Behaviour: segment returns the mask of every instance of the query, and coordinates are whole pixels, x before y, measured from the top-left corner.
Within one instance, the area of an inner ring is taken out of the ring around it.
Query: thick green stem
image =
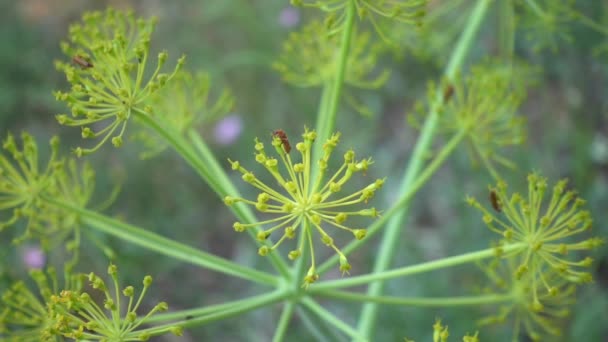
[[[156,132],[168,142],[186,161],[213,190],[217,194],[223,199],[226,195],[238,196],[237,192],[230,192],[234,187],[225,173],[211,152],[207,149],[205,144],[199,139],[199,143],[195,145],[201,150],[203,145],[207,153],[201,153],[203,158],[202,160],[188,142],[179,133],[175,132],[169,127],[161,124],[147,113],[138,110],[136,113],[139,120]],[[248,207],[239,205],[230,206],[230,208],[238,219],[246,223],[253,223],[257,222],[255,216]],[[277,252],[268,256],[271,263],[280,274],[285,277],[289,276],[287,265]],[[255,240],[255,231],[248,231]],[[190,136],[199,136],[191,132]]]
[[[333,289],[349,287],[370,283],[376,281],[381,281],[423,273],[464,264],[473,262],[496,256],[496,248],[489,248],[483,250],[445,258],[437,260],[421,263],[414,265],[376,273],[372,273],[365,275],[330,281],[324,281],[311,285],[308,292],[312,294],[316,294],[329,289]],[[517,243],[502,247],[502,251],[506,254],[514,251],[527,249],[527,245],[523,243]]]
[[[50,204],[79,215],[80,219],[86,224],[93,228],[137,245],[170,257],[222,273],[264,284],[277,286],[278,282],[276,277],[267,273],[248,268],[189,246],[164,237],[146,230],[80,207],[64,201],[48,197],[43,199]]]
[[[326,322],[332,325],[346,334],[355,341],[369,341],[362,336],[354,329],[350,326],[322,307],[309,297],[302,297],[301,303],[307,307],[311,311]]]
[[[286,333],[294,311],[296,304],[292,301],[284,303],[283,310],[273,337],[273,342],[282,342],[284,338]]]
[[[199,317],[206,316],[212,313],[216,313],[229,310],[233,311],[241,308],[245,308],[256,302],[261,298],[268,296],[268,293],[261,294],[246,298],[223,303],[219,304],[211,305],[193,309],[181,310],[181,311],[156,314],[147,319],[146,318],[146,323],[168,322],[180,320],[188,320]]]
[[[379,231],[390,218],[399,213],[402,208],[407,205],[411,199],[423,185],[430,180],[432,176],[458,146],[468,133],[468,129],[462,129],[446,144],[433,160],[432,162],[427,165],[422,173],[416,178],[415,183],[410,186],[401,196],[390,209],[383,213],[381,217],[368,227],[366,238],[362,240],[355,240],[351,242],[342,249],[342,252],[347,255],[362,245],[366,243],[369,238]],[[324,262],[318,269],[319,273],[322,274],[339,262],[339,256],[335,255]]]
[[[282,290],[278,290],[270,293],[258,296],[252,299],[245,305],[215,312],[209,314],[201,317],[193,318],[189,320],[179,322],[179,326],[185,328],[198,326],[236,316],[238,316],[261,307],[265,307],[283,300],[291,295],[288,291]],[[168,327],[172,327],[176,325],[176,323],[170,323],[163,326],[159,326],[149,330],[158,329],[165,329]]]
[[[411,298],[391,296],[371,296],[360,293],[356,293],[343,291],[329,290],[318,293],[319,296],[327,297],[355,302],[371,302],[380,304],[406,306],[429,307],[439,307],[474,306],[499,303],[508,302],[513,300],[513,296],[509,294],[497,294],[474,296],[452,297],[437,297],[425,298],[417,297]]]
[[[400,187],[400,192],[407,192],[408,188],[413,184],[424,164],[424,157],[432,144],[434,135],[439,119],[439,110],[443,103],[443,94],[438,94],[431,107],[429,115],[425,122],[409,163]],[[489,7],[491,0],[479,0],[473,11],[452,55],[444,75],[447,80],[451,81],[460,69],[471,46],[474,38]],[[409,206],[405,205],[402,211],[395,215],[389,222],[385,230],[382,241],[378,249],[379,253],[374,266],[373,273],[382,272],[389,267],[397,246],[400,240],[401,224],[407,217]],[[371,303],[363,306],[362,312],[359,319],[358,331],[366,337],[371,336],[375,324],[378,308],[377,303]],[[383,289],[383,282],[371,283],[368,289],[368,295],[377,296],[381,294]]]
[[[353,29],[356,16],[356,10],[354,1],[349,1],[346,11],[346,18],[342,28],[342,35],[340,43],[340,49],[336,59],[336,67],[337,69],[329,95],[329,99],[327,103],[327,108],[320,108],[319,113],[322,114],[317,117],[317,124],[316,128],[318,141],[325,142],[330,136],[334,128],[345,76]],[[321,152],[322,144],[316,144],[313,148],[313,158],[318,158],[322,155]],[[323,97],[325,97],[327,89],[323,90]],[[325,103],[324,99],[320,102],[324,107]]]

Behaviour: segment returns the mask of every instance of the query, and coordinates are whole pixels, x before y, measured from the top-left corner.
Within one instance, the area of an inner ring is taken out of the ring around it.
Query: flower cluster
[[[429,107],[439,99],[443,102],[441,109],[441,116],[438,130],[447,134],[455,134],[464,131],[468,143],[467,147],[472,160],[476,162],[478,157],[486,167],[493,168],[493,162],[509,167],[514,168],[514,164],[508,159],[500,155],[500,150],[505,147],[522,144],[525,140],[526,134],[526,121],[524,117],[517,115],[516,111],[525,96],[526,83],[534,74],[530,68],[517,64],[506,66],[492,61],[488,61],[472,68],[469,75],[451,81],[447,80],[438,85],[430,83],[427,101],[419,101],[416,106],[416,112],[408,117],[409,122],[416,128],[420,128],[424,118],[429,113]]]
[[[250,171],[246,169],[237,161],[230,161],[233,169],[242,173],[242,179],[261,191],[255,201],[229,196],[225,197],[225,204],[232,205],[240,202],[254,206],[259,212],[278,215],[278,217],[254,223],[235,222],[234,229],[239,232],[256,227],[270,226],[258,231],[257,238],[262,242],[267,242],[272,233],[281,232],[281,236],[275,244],[264,244],[259,249],[259,255],[265,255],[274,250],[287,239],[294,239],[299,227],[301,231],[297,248],[289,252],[288,257],[293,260],[301,256],[306,244],[310,250],[311,265],[304,279],[305,286],[314,282],[319,278],[315,268],[315,260],[313,234],[317,233],[324,244],[334,250],[340,256],[340,270],[345,273],[351,269],[346,257],[334,243],[334,239],[322,225],[328,225],[348,232],[360,241],[366,236],[366,230],[362,228],[349,228],[344,224],[347,219],[354,216],[377,217],[380,213],[374,208],[346,211],[345,208],[361,203],[367,203],[382,186],[385,180],[379,179],[354,193],[347,193],[344,186],[355,173],[365,172],[372,163],[371,159],[356,160],[354,151],[350,150],[345,153],[343,163],[334,174],[327,178],[330,158],[339,141],[339,134],[335,134],[323,144],[323,155],[316,163],[312,160],[311,151],[316,138],[316,132],[306,130],[303,136],[303,140],[294,146],[301,158],[300,162],[293,162],[290,152],[291,147],[284,132],[274,135],[272,144],[283,166],[283,168],[277,159],[266,154],[264,144],[256,139],[255,148],[255,158],[281,187],[276,189],[264,183]]]
[[[110,264],[108,271],[113,281],[114,289],[109,289],[100,277],[92,273],[88,277],[91,287],[103,293],[104,297],[103,306],[99,306],[94,300],[95,296],[81,290],[83,276],[68,275],[64,289],[59,290],[54,270],[49,270],[48,276],[41,271],[33,271],[32,276],[39,287],[41,298],[37,297],[20,281],[2,296],[5,307],[0,314],[0,336],[6,336],[12,341],[57,341],[64,337],[76,340],[123,341],[144,341],[152,337],[171,332],[181,337],[182,329],[178,326],[166,326],[137,330],[155,313],[167,310],[167,304],[162,302],[153,307],[145,316],[139,318],[137,312],[152,281],[151,276],[146,276],[143,281],[143,288],[139,296],[135,296],[135,289],[131,286],[126,287],[121,291],[127,303],[121,302],[116,266]]]
[[[582,209],[585,201],[577,197],[575,191],[566,191],[567,180],[559,181],[553,188],[550,200],[546,204],[544,200],[547,190],[547,179],[533,173],[528,176],[527,200],[519,192],[508,196],[506,183],[499,180],[496,186],[490,188],[492,209],[487,208],[471,197],[466,198],[469,204],[483,212],[483,220],[489,229],[502,237],[501,245],[498,249],[499,254],[514,264],[510,277],[519,282],[518,287],[525,287],[521,294],[533,299],[527,302],[540,311],[543,307],[542,298],[549,294],[554,296],[560,293],[570,293],[564,287],[568,288],[569,284],[578,284],[590,282],[593,276],[583,269],[589,268],[593,260],[589,257],[576,260],[576,252],[595,249],[604,242],[598,238],[586,238],[577,241],[576,237],[588,233],[592,226],[592,220],[588,211]],[[508,252],[501,252],[506,246],[521,246]]]
[[[53,268],[49,268],[46,273],[40,270],[34,270],[29,273],[38,287],[38,295],[31,291],[22,280],[18,282],[2,294],[1,300],[3,308],[0,312],[0,339],[8,341],[23,342],[57,341],[59,335],[56,328],[62,324],[60,317],[57,317],[47,304],[53,295],[59,292],[57,275]],[[83,286],[78,276],[66,276],[63,289],[70,291],[79,291]]]
[[[25,233],[14,241],[18,243],[27,239],[38,238],[44,250],[49,250],[68,241],[66,245],[69,251],[74,253],[75,259],[80,241],[80,220],[78,214],[60,209],[48,203],[49,198],[61,200],[83,208],[87,206],[93,194],[95,187],[95,172],[89,164],[84,162],[81,167],[73,158],[60,158],[58,154],[59,140],[56,136],[51,139],[51,151],[49,159],[45,167],[40,167],[38,148],[36,141],[28,133],[22,133],[23,147],[19,148],[13,136],[9,135],[2,145],[4,149],[12,159],[0,153],[0,210],[12,210],[12,214],[8,220],[0,223],[0,230],[10,226],[18,224],[21,220],[26,220]],[[118,192],[116,187],[112,197],[105,203],[110,204]]]
[[[149,108],[146,112],[166,129],[170,129],[178,134],[183,134],[189,129],[201,123],[211,123],[219,119],[233,109],[234,99],[231,93],[227,88],[212,101],[210,87],[210,75],[200,72],[194,74],[181,69],[162,90],[154,94],[148,102]],[[141,154],[141,158],[150,158],[163,151],[168,145],[149,129],[144,127],[132,136],[143,143],[146,151]]]
[[[362,20],[368,20],[380,35],[385,39],[385,33],[382,28],[384,19],[412,25],[421,26],[426,12],[425,8],[428,0],[326,0],[290,0],[294,6],[312,7],[317,8],[329,14],[327,21],[328,27],[337,28],[341,27],[344,22],[346,15],[349,6],[354,5],[358,16]]]
[[[335,60],[336,48],[340,43],[340,35],[332,34],[323,23],[313,20],[300,31],[291,33],[283,46],[283,50],[277,61],[273,63],[273,67],[281,73],[284,81],[300,87],[310,87],[321,86],[333,79],[335,72]],[[345,83],[357,88],[372,89],[382,86],[386,81],[389,75],[388,69],[377,73],[376,68],[378,57],[382,50],[382,46],[372,41],[370,35],[366,33],[354,34],[347,62],[348,67],[344,79]]]
[[[523,332],[535,341],[543,340],[548,335],[554,336],[561,336],[561,327],[570,314],[570,307],[575,301],[575,285],[567,282],[555,272],[542,276],[546,279],[539,279],[536,274],[528,273],[517,279],[513,275],[517,270],[518,266],[513,259],[495,259],[489,264],[481,268],[491,282],[483,291],[490,293],[506,293],[511,297],[509,301],[501,305],[497,313],[479,320],[479,325],[498,324],[504,325],[509,318],[513,317],[513,336],[517,337]],[[538,292],[534,290],[538,283],[547,280],[552,284],[550,290]]]
[[[44,194],[53,196],[57,194],[56,181],[59,171],[63,166],[63,161],[58,158],[59,139],[55,136],[50,140],[51,152],[47,166],[41,169],[39,162],[38,147],[34,138],[26,133],[22,133],[22,149],[18,147],[17,142],[11,134],[7,137],[2,146],[8,155],[0,154],[0,210],[12,210],[12,214],[8,220],[0,223],[0,231],[8,227],[17,224],[22,218],[27,220],[25,232],[18,240],[19,241],[36,236],[53,237],[46,230],[49,225],[56,226],[51,221],[56,218],[52,209],[40,198]]]
[[[291,33],[283,45],[282,51],[277,61],[273,62],[273,68],[281,74],[284,81],[290,84],[301,87],[321,87],[334,79],[335,73],[335,66],[336,46],[339,46],[341,37],[319,21],[312,21],[298,32]],[[343,82],[353,88],[364,89],[377,89],[384,85],[388,79],[390,74],[388,70],[378,70],[377,61],[384,48],[381,44],[372,41],[369,33],[357,32],[353,36],[348,57],[346,62],[347,66]],[[370,115],[370,110],[360,103],[351,92],[345,92],[345,100],[361,114]]]
[[[162,73],[161,70],[168,57],[166,52],[159,52],[155,69],[151,74],[147,68],[149,61],[150,37],[153,31],[156,20],[135,19],[132,12],[123,13],[109,9],[104,12],[91,12],[84,15],[82,24],[75,24],[70,27],[70,42],[64,42],[61,46],[64,53],[70,58],[71,62],[56,62],[56,67],[64,72],[72,88],[67,92],[56,91],[55,96],[58,100],[66,102],[72,114],[57,114],[57,119],[61,125],[82,127],[82,137],[86,139],[102,138],[97,145],[90,149],[77,148],[75,151],[78,156],[94,152],[109,139],[116,148],[122,145],[124,133],[131,115],[147,115],[147,102],[151,96],[164,86],[183,65],[185,58],[180,58],[172,73]],[[94,125],[102,122],[106,125],[98,129]]]

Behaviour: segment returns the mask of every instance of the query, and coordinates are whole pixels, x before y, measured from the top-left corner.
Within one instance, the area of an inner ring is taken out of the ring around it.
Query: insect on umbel
[[[86,69],[91,68],[94,66],[93,65],[88,59],[84,57],[79,55],[76,55],[72,58],[72,62],[75,64],[79,65],[81,68],[82,69]]]
[[[453,95],[454,91],[454,86],[450,84],[448,84],[444,90],[443,97],[443,102],[445,103],[449,101]]]
[[[491,204],[494,209],[495,210],[500,213],[502,211],[501,208],[500,201],[498,198],[498,196],[494,190],[490,190],[490,200]]]
[[[276,137],[280,139],[282,145],[285,152],[289,153],[291,149],[291,147],[286,134],[282,129],[278,129],[272,132],[273,137]]]

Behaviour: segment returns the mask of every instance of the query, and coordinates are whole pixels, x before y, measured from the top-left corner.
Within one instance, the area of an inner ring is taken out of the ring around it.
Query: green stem
[[[390,209],[383,213],[381,217],[368,227],[366,238],[362,240],[354,240],[342,248],[342,252],[347,255],[362,245],[366,243],[368,239],[380,230],[388,220],[398,213],[402,208],[406,206],[419,189],[430,180],[432,176],[444,162],[459,145],[462,140],[466,137],[468,130],[463,128],[446,144],[433,160],[416,179],[414,184],[409,187]],[[318,268],[319,273],[322,274],[339,262],[339,256],[333,255]]]
[[[137,116],[143,123],[163,137],[186,161],[212,189],[212,190],[222,198],[228,194],[237,196],[237,192],[229,192],[235,189],[223,170],[218,164],[212,153],[207,149],[205,144],[199,139],[199,144],[195,144],[199,149],[200,153],[201,146],[205,147],[207,153],[203,154],[204,159],[201,159],[186,140],[178,133],[173,131],[168,125],[162,125],[153,118],[147,113],[137,110]],[[253,223],[257,221],[254,214],[247,207],[239,205],[230,206],[230,208],[239,220],[248,223]],[[284,261],[277,252],[268,256],[271,263],[280,274],[285,277],[289,276],[288,268]],[[255,231],[249,231],[249,233],[255,241]],[[199,135],[190,133],[190,137]]]
[[[455,266],[472,262],[496,256],[496,248],[489,248],[483,250],[445,258],[391,270],[359,276],[330,281],[322,281],[310,286],[308,292],[315,294],[330,289],[342,288],[360,285],[382,280],[386,280],[418,274]],[[502,247],[504,254],[527,248],[526,243],[516,243]],[[376,296],[374,295],[367,294],[371,296]]]
[[[270,274],[245,267],[227,260],[159,235],[146,230],[80,207],[74,205],[68,202],[48,197],[43,199],[50,204],[79,215],[80,219],[86,224],[98,230],[134,244],[157,252],[164,255],[222,273],[259,283],[268,285],[277,286],[278,282],[276,277]]]
[[[227,310],[236,310],[243,307],[248,307],[253,303],[257,302],[259,299],[268,295],[268,293],[264,293],[250,297],[229,302],[192,309],[183,310],[176,312],[163,313],[154,315],[147,319],[146,318],[146,323],[168,322],[179,320],[188,320]]]
[[[278,290],[270,293],[258,296],[252,299],[245,305],[208,314],[202,317],[193,318],[189,320],[171,323],[146,330],[143,330],[144,332],[159,329],[161,330],[178,325],[184,328],[198,326],[240,315],[258,308],[268,306],[283,300],[291,295],[288,291],[282,290]]]
[[[355,302],[372,302],[380,304],[406,306],[429,307],[445,307],[468,306],[473,306],[506,302],[513,300],[513,296],[509,294],[498,294],[474,296],[453,297],[411,298],[392,296],[372,296],[361,293],[356,293],[343,291],[329,290],[318,293],[321,296]]]
[[[443,103],[443,94],[438,93],[431,107],[429,115],[425,122],[409,163],[400,187],[400,192],[406,192],[419,174],[424,162],[424,157],[432,144],[435,131],[439,121],[439,110]],[[473,11],[452,55],[445,72],[445,77],[449,82],[453,79],[465,60],[474,38],[489,7],[491,0],[479,0]],[[401,223],[407,218],[409,206],[406,206],[390,220],[385,230],[382,241],[379,247],[379,253],[374,264],[373,273],[382,272],[388,268],[392,259],[399,241],[399,234],[402,230]],[[371,336],[379,306],[375,303],[364,304],[359,320],[358,331],[367,337]],[[383,282],[374,282],[368,288],[368,295],[376,296],[381,294],[383,289]]]
[[[311,313],[305,310],[301,306],[297,306],[296,310],[298,317],[302,322],[307,330],[314,339],[315,341],[322,342],[335,341],[339,341],[340,339],[336,330],[334,329],[328,329],[325,326],[325,321],[321,320],[320,318],[315,316],[318,321],[314,321],[311,317]],[[322,325],[325,329],[321,330]]]
[[[324,142],[329,138],[334,128],[342,90],[346,72],[348,56],[352,39],[352,35],[356,14],[355,1],[349,1],[346,11],[346,17],[342,29],[342,33],[340,50],[336,60],[337,69],[331,90],[329,100],[325,109],[318,111],[322,114],[317,119],[317,123],[316,130],[319,141]],[[313,151],[313,158],[319,158],[321,155],[321,148],[322,144],[315,144]],[[326,94],[324,89],[323,95]]]
[[[307,307],[311,311],[319,317],[328,323],[334,326],[345,333],[355,341],[368,341],[367,339],[360,335],[357,331],[337,317],[333,314],[322,307],[309,297],[302,297],[301,303]]]
[[[292,317],[296,304],[292,301],[284,303],[283,310],[273,337],[273,342],[282,342]]]
[[[304,269],[306,260],[310,258],[309,248],[307,248],[307,243],[304,243],[299,257],[296,261],[292,271],[291,284],[292,291],[294,291],[294,293],[298,293],[302,290],[301,286],[305,273]],[[307,219],[304,219],[300,224],[300,230],[299,234],[298,241],[305,241],[307,237],[308,230],[310,225]]]
[[[233,184],[228,176],[204,141],[196,131],[190,130],[188,135],[195,148],[203,159],[206,166],[209,170],[218,184],[219,190],[218,195],[223,198],[227,195],[241,197],[241,195]],[[246,223],[255,223],[257,220],[249,207],[242,203],[237,203],[229,207],[238,219]],[[289,268],[285,261],[281,258],[279,253],[271,253],[266,257],[270,258],[271,262],[284,279],[289,279],[290,275]],[[262,245],[256,238],[258,232],[262,230],[259,226],[254,229],[246,229],[249,234],[256,243],[258,247]],[[265,243],[273,245],[272,239],[268,238]]]
[[[498,172],[489,159],[486,154],[482,153],[482,152],[479,147],[478,144],[473,144],[473,146],[481,160],[484,165],[494,180],[497,181],[501,179],[501,178],[498,173]]]

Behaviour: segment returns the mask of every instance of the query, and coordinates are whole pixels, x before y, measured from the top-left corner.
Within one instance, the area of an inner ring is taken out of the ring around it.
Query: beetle
[[[494,190],[490,190],[490,196],[489,196],[491,204],[494,209],[495,210],[500,213],[502,211],[500,203],[500,201],[497,194]]]
[[[282,129],[277,129],[272,132],[272,136],[280,139],[282,145],[285,152],[288,153],[291,151],[291,147],[286,134]]]
[[[454,86],[450,84],[448,84],[444,90],[443,95],[443,101],[444,103],[448,102],[453,95],[454,91]]]
[[[80,55],[76,55],[72,58],[72,62],[75,64],[79,65],[81,68],[81,69],[85,69],[92,68],[93,66],[93,64],[86,58]]]

